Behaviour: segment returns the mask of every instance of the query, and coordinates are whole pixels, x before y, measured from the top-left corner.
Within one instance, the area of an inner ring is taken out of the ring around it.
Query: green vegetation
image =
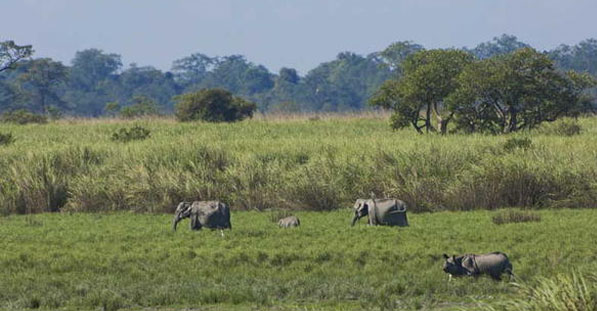
[[[504,144],[504,150],[508,151],[509,152],[518,149],[529,150],[532,146],[532,142],[531,138],[527,137],[511,137],[507,138]]]
[[[574,119],[563,118],[554,122],[546,123],[542,124],[540,128],[539,127],[539,132],[545,134],[549,135],[570,136],[577,135],[582,132],[582,128],[578,121]]]
[[[537,132],[505,136],[465,135],[425,136],[409,130],[389,131],[386,118],[350,117],[323,117],[311,122],[308,117],[291,119],[256,119],[233,123],[180,123],[166,119],[150,119],[131,121],[67,121],[28,125],[0,124],[0,132],[8,132],[19,138],[14,143],[0,148],[0,213],[5,214],[62,210],[79,211],[129,210],[151,212],[172,212],[178,201],[217,198],[229,204],[233,210],[278,208],[320,210],[331,210],[351,205],[357,197],[368,197],[372,191],[379,197],[398,197],[407,202],[411,211],[491,209],[503,207],[594,207],[597,200],[597,169],[594,164],[594,151],[597,147],[597,122],[591,118],[578,120],[584,132],[573,136],[547,135]],[[151,131],[151,139],[132,141],[126,144],[115,143],[110,139],[115,131],[137,125]],[[527,139],[532,141],[532,148],[527,148]],[[505,144],[513,144],[514,148],[506,149]]]
[[[516,282],[534,286],[544,278],[553,278],[556,274],[587,273],[596,269],[594,242],[597,238],[597,231],[593,230],[597,210],[540,210],[541,222],[495,225],[491,221],[491,211],[426,213],[409,215],[410,228],[356,226],[350,228],[351,210],[344,209],[331,212],[295,212],[301,220],[301,227],[293,230],[280,230],[265,212],[233,212],[233,228],[222,237],[218,231],[189,231],[186,220],[177,232],[170,230],[171,215],[126,213],[63,213],[0,217],[0,308],[87,309],[102,308],[106,309],[156,307],[204,307],[219,303],[218,309],[253,309],[295,310],[299,308],[384,310],[393,309],[429,309],[456,310],[462,307],[474,308],[479,302],[495,305],[526,296],[526,291],[505,282],[496,282],[486,277],[449,279],[442,269],[442,254],[479,253],[499,250],[507,253],[514,267]]]
[[[65,115],[87,116],[96,117],[104,115],[112,116],[116,113],[114,105],[104,109],[108,103],[117,103],[127,112],[126,107],[134,105],[136,96],[144,96],[154,101],[160,113],[171,114],[174,110],[175,96],[205,89],[223,89],[256,104],[259,112],[312,112],[316,111],[333,112],[349,112],[368,109],[367,102],[386,80],[402,76],[404,62],[410,55],[425,50],[423,46],[409,41],[393,42],[385,49],[364,55],[345,51],[301,75],[294,69],[283,67],[276,73],[271,72],[264,66],[251,62],[241,55],[214,57],[197,52],[174,61],[170,71],[162,71],[151,66],[123,65],[120,55],[92,48],[76,52],[68,66],[49,59],[29,59],[33,52],[32,46],[19,46],[11,41],[2,41],[0,45],[0,112],[24,108],[39,112],[48,112],[52,109],[58,109]],[[553,61],[555,68],[564,72],[571,70],[597,76],[597,39],[587,39],[573,46],[563,45],[540,55]],[[503,35],[470,49],[462,48],[458,52],[467,53],[484,64],[492,63],[494,58],[502,58],[520,49],[529,49],[529,45],[510,35]],[[452,86],[453,67],[443,70],[427,67],[431,72],[448,73],[444,82],[439,74],[430,85]],[[596,111],[594,100],[590,99],[583,102],[583,111]],[[439,105],[444,123],[450,116],[450,112]],[[477,68],[469,76],[472,82],[478,77],[477,73],[488,68]],[[466,124],[470,120],[453,118],[452,123]],[[495,75],[481,75],[485,80],[500,77]],[[535,110],[527,109],[525,115]]]
[[[158,115],[158,108],[154,100],[145,96],[140,95],[132,97],[133,104],[125,107],[120,108],[119,114],[123,118],[128,119],[132,119],[147,116],[154,116]],[[105,108],[106,110],[111,109],[117,109],[118,105],[117,103],[108,103]]]
[[[541,216],[537,213],[528,211],[522,212],[523,211],[508,210],[493,216],[492,219],[493,223],[498,225],[510,223],[531,222],[537,222],[541,221]]]
[[[509,133],[527,129],[532,129],[547,121],[553,121],[563,116],[574,116],[591,112],[591,97],[586,91],[597,84],[597,80],[588,74],[580,74],[575,72],[561,73],[555,68],[554,63],[548,56],[531,48],[523,48],[510,53],[476,61],[472,55],[460,50],[423,50],[409,56],[402,63],[402,75],[393,80],[387,80],[370,100],[370,104],[393,110],[391,126],[395,129],[411,126],[420,133],[438,132],[445,135],[448,131],[451,122],[451,131],[494,133]]]
[[[130,128],[120,128],[117,132],[113,133],[111,139],[115,141],[128,142],[134,140],[141,140],[145,139],[149,137],[151,132],[147,129],[143,127],[137,125]]]
[[[184,94],[176,97],[175,116],[180,121],[196,121],[200,120],[210,122],[236,122],[253,116],[256,105],[233,95],[228,91],[220,89],[205,89],[197,92]]]
[[[538,284],[534,285],[524,284],[515,284],[520,290],[522,297],[493,306],[482,304],[480,309],[491,311],[501,310],[532,311],[565,311],[574,310],[593,311],[597,310],[597,274],[593,273],[587,273],[586,276],[581,273],[573,272],[568,274],[558,273],[555,277],[547,278],[539,278]]]
[[[47,123],[47,117],[42,115],[32,113],[24,109],[19,109],[12,111],[3,113],[0,117],[0,121],[3,122],[19,124],[37,123],[40,124]]]
[[[12,144],[15,140],[14,135],[13,137],[12,133],[0,133],[0,146],[2,146]]]

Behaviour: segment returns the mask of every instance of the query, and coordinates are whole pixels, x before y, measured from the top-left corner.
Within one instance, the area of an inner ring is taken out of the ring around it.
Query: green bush
[[[133,99],[134,104],[121,108],[119,113],[122,118],[130,119],[147,116],[158,115],[158,108],[156,102],[152,99],[145,96],[135,96]],[[106,107],[112,109],[117,109],[117,102],[116,106],[112,105]]]
[[[582,130],[582,128],[578,122],[574,119],[564,118],[550,123],[542,124],[538,131],[540,133],[549,135],[568,136],[572,136],[580,134]]]
[[[117,132],[113,133],[111,139],[114,141],[128,142],[134,140],[142,140],[150,137],[150,130],[137,125],[131,128],[120,128]]]
[[[12,134],[13,133],[9,133],[3,134],[5,133],[0,133],[0,146],[12,144],[15,140],[15,139]]]
[[[35,114],[24,109],[19,109],[9,112],[5,112],[0,118],[0,120],[3,122],[21,124],[25,124],[32,123],[43,124],[48,122],[47,117],[42,115]]]
[[[530,138],[524,137],[519,138],[517,137],[512,137],[507,139],[504,145],[504,149],[507,151],[512,151],[516,149],[521,149],[526,150],[532,147],[532,141]]]
[[[175,109],[176,118],[180,121],[194,121],[201,120],[209,122],[231,122],[240,121],[248,117],[252,117],[253,113],[256,108],[255,104],[247,101],[239,97],[233,96],[230,92],[220,89],[205,89],[200,91],[177,96],[173,97],[176,102]]]

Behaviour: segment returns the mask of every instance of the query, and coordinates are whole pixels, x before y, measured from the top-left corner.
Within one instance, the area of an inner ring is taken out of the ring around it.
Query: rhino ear
[[[447,260],[449,257],[448,255],[444,253],[443,256],[443,258]]]

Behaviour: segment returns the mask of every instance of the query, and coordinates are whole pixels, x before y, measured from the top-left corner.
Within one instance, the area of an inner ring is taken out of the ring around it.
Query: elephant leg
[[[190,222],[191,230],[200,230],[201,228],[201,224],[199,220],[199,215],[197,214],[195,214],[190,216]]]

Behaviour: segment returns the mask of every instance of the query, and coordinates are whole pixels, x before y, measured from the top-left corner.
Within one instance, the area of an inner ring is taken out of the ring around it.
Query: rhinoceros
[[[352,222],[352,227],[361,218],[368,215],[368,224],[373,225],[402,226],[408,226],[408,222],[406,214],[406,205],[403,201],[395,199],[357,199],[354,206],[354,216]]]
[[[193,202],[181,202],[176,209],[172,224],[173,230],[176,230],[177,224],[180,221],[185,218],[190,218],[190,226],[191,230],[200,230],[203,226],[212,229],[231,229],[230,214],[229,206],[219,201],[195,201]]]
[[[295,216],[289,216],[279,220],[278,223],[279,227],[286,228],[292,227],[296,227],[300,226],[300,220]]]
[[[493,279],[499,281],[503,273],[507,273],[510,277],[513,275],[512,270],[512,266],[506,254],[499,252],[492,252],[494,253],[482,254],[468,254],[457,256],[448,256],[447,254],[443,254],[445,261],[443,267],[443,271],[447,273],[451,276],[478,276],[483,274],[487,274]]]

